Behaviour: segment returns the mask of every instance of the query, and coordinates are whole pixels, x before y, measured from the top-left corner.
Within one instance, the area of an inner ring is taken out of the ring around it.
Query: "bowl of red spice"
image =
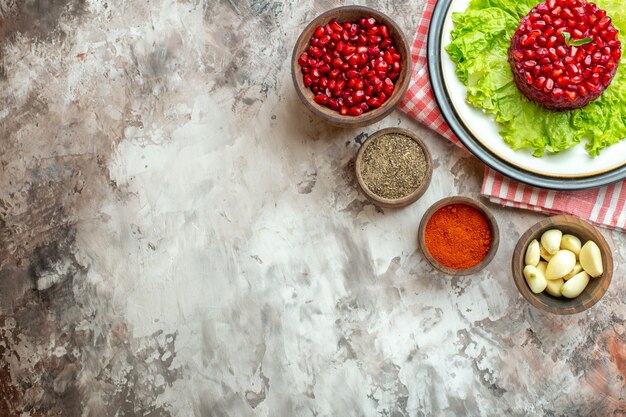
[[[294,47],[291,64],[293,81],[298,95],[307,108],[319,117],[336,126],[347,127],[363,126],[376,122],[389,114],[405,94],[410,80],[411,68],[410,44],[399,27],[389,16],[370,8],[361,6],[344,6],[327,11],[316,18],[303,30]]]
[[[432,266],[443,273],[454,276],[465,276],[477,273],[486,267],[496,254],[499,244],[499,230],[495,218],[490,212],[487,207],[478,201],[467,197],[457,196],[442,199],[428,209],[421,220],[418,235],[419,246],[425,257]]]

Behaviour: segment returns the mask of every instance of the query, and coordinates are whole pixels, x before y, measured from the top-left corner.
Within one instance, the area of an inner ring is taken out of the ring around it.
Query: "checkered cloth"
[[[526,185],[507,178],[485,166],[481,194],[493,202],[506,206],[526,209],[553,214],[570,214],[590,221],[600,226],[625,231],[626,227],[626,212],[624,205],[626,201],[626,183],[620,182],[597,189],[571,192],[547,190]],[[458,145],[462,146],[445,121],[438,107],[430,85],[427,63],[427,37],[429,25],[437,0],[427,0],[417,28],[417,32],[412,45],[412,55],[413,67],[411,81],[406,95],[400,104],[400,109],[416,120]]]

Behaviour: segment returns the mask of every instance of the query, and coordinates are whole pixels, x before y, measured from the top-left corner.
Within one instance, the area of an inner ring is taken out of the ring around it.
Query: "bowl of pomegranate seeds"
[[[378,121],[390,113],[406,92],[410,80],[411,64],[409,44],[400,28],[386,15],[370,8],[359,6],[344,6],[327,11],[313,20],[301,34],[295,46],[292,58],[292,77],[299,97],[314,114],[334,125],[348,127],[364,126]]]
[[[585,0],[548,0],[535,6],[521,21],[512,39],[509,51],[509,58],[516,85],[526,97],[549,109],[558,111],[571,110],[583,107],[600,96],[610,84],[616,73],[621,56],[621,45],[618,39],[618,31],[612,23],[606,11]]]

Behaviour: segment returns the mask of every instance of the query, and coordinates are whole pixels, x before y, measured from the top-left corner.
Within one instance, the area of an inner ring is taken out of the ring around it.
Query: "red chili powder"
[[[482,261],[491,247],[492,241],[492,234],[488,221],[482,212],[475,208],[464,204],[452,204],[438,209],[432,216],[425,227],[425,241],[427,249],[431,256],[444,266],[459,270],[469,269]]]

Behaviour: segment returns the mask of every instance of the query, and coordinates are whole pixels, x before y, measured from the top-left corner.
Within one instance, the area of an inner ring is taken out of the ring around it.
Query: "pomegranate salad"
[[[590,156],[596,156],[603,149],[626,138],[626,72],[620,39],[626,29],[626,0],[604,0],[594,3],[583,0],[549,0],[539,3],[534,0],[473,0],[465,12],[453,14],[452,43],[446,47],[448,54],[457,65],[456,74],[468,88],[467,102],[494,115],[501,126],[500,135],[512,149],[530,149],[535,156],[567,150],[586,139],[586,149]]]

